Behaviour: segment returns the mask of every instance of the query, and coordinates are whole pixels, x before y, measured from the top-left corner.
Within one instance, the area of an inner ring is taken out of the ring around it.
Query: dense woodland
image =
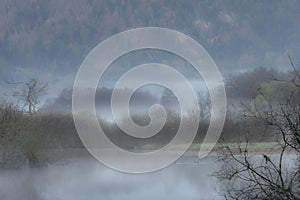
[[[48,67],[53,68],[62,66],[72,68],[78,66],[92,48],[108,37],[119,32],[133,28],[147,26],[156,26],[174,29],[185,33],[198,41],[219,61],[233,59],[229,64],[237,63],[243,54],[255,56],[261,60],[270,55],[264,54],[273,48],[287,51],[286,47],[299,48],[292,42],[298,38],[299,28],[297,24],[298,17],[290,17],[294,14],[299,14],[295,5],[296,1],[283,2],[279,1],[266,4],[261,2],[233,1],[202,1],[192,0],[188,1],[150,0],[117,1],[113,0],[102,1],[92,0],[53,0],[49,1],[35,0],[14,1],[8,0],[0,0],[0,64],[9,66],[32,67]],[[282,12],[286,9],[290,12]]]

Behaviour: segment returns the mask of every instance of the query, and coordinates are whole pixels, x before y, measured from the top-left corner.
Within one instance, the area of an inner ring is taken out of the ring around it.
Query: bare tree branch
[[[254,119],[264,124],[272,130],[276,135],[280,135],[279,148],[274,152],[267,153],[255,152],[249,152],[248,139],[243,147],[240,143],[237,147],[233,147],[227,144],[223,144],[223,147],[219,149],[217,159],[222,165],[221,169],[214,175],[227,184],[223,191],[224,199],[266,199],[299,200],[300,198],[300,115],[300,99],[298,95],[300,92],[300,77],[296,67],[289,56],[290,61],[293,68],[293,78],[288,81],[296,86],[296,90],[285,96],[285,101],[281,101],[271,98],[262,91],[259,91],[260,101],[254,101],[250,104],[242,103],[242,116],[249,119]],[[296,155],[296,159],[291,158]]]
[[[22,90],[18,90],[13,93],[13,96],[17,98],[18,100],[22,101],[24,106],[29,108],[28,109],[28,113],[32,115],[36,110],[37,105],[39,104],[39,100],[41,96],[47,94],[48,87],[48,83],[43,83],[37,79],[36,78],[32,78],[27,81],[23,82],[22,81],[16,82],[12,80],[10,81],[5,81],[9,84],[20,85]]]

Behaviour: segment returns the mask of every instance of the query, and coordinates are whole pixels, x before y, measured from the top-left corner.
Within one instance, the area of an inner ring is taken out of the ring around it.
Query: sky
[[[261,1],[195,1],[159,1],[155,0],[145,1],[92,1],[53,0],[48,2],[36,0],[13,1],[7,0],[0,0],[0,82],[1,98],[8,96],[15,90],[19,90],[15,86],[7,85],[6,80],[26,80],[32,77],[36,77],[49,84],[48,95],[42,98],[44,103],[59,96],[63,90],[72,88],[77,71],[84,59],[94,47],[107,38],[117,33],[134,28],[151,26],[168,28],[179,31],[193,38],[205,48],[217,65],[224,79],[234,73],[243,72],[259,66],[272,67],[283,71],[290,70],[288,56],[289,54],[297,65],[300,61],[300,57],[298,53],[300,49],[300,0],[278,1],[265,0]],[[110,87],[117,78],[133,64],[147,61],[168,62],[179,69],[193,82],[193,87],[202,88],[201,77],[194,76],[194,70],[179,59],[161,52],[136,52],[135,57],[130,59],[122,58],[112,66],[112,71],[107,73],[106,78],[100,87],[106,86]]]

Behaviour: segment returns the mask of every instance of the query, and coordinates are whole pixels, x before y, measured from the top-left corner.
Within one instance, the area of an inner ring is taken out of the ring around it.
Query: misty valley
[[[0,200],[178,200],[300,200],[300,11],[300,0],[252,1],[248,0],[91,0],[0,0]]]

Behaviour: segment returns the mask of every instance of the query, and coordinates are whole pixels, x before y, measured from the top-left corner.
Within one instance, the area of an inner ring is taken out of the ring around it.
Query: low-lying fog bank
[[[217,168],[212,158],[207,158],[197,163],[196,157],[192,157],[188,159],[184,157],[175,164],[156,172],[136,175],[121,173],[108,168],[91,158],[86,158],[72,159],[69,163],[52,165],[36,168],[32,168],[26,167],[19,170],[0,170],[0,199],[5,200],[17,200],[21,199],[28,200],[97,200],[101,199],[112,200],[120,199],[124,200],[155,199],[167,199],[177,200],[185,199],[189,200],[198,199],[218,199],[217,187],[217,182],[215,178],[210,176]]]

